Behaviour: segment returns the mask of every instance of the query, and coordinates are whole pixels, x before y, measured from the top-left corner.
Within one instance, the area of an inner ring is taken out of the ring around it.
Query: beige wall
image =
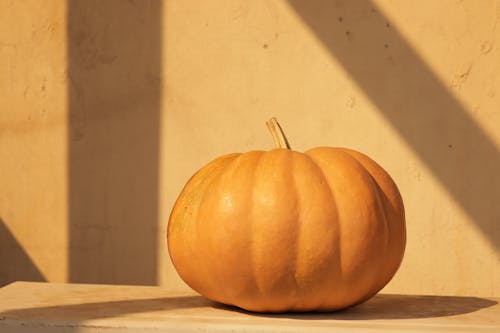
[[[62,281],[66,279],[67,235],[67,166],[66,153],[67,149],[66,66],[66,44],[65,7],[62,1],[44,3],[36,1],[0,1],[0,283],[20,279]]]
[[[403,293],[500,296],[500,176],[500,93],[500,1],[421,1],[416,5],[401,1],[228,1],[173,0],[164,2],[112,2],[55,1],[43,6],[36,1],[18,2],[0,1],[0,219],[0,281],[21,278],[107,283],[160,284],[173,289],[185,288],[169,263],[165,240],[166,220],[176,196],[191,174],[211,159],[230,152],[272,148],[272,141],[263,123],[275,115],[285,128],[292,146],[298,150],[324,145],[353,147],[373,157],[391,173],[403,195],[407,211],[408,244],[403,266],[385,291]]]

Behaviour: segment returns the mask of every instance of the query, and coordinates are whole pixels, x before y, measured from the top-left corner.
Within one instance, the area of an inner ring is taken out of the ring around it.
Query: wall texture
[[[385,291],[401,293],[500,296],[500,176],[500,44],[500,1],[421,1],[416,5],[399,1],[310,1],[302,0],[210,1],[180,0],[135,2],[53,1],[42,6],[36,1],[0,1],[0,284],[16,279],[113,283],[160,284],[172,289],[186,289],[169,262],[165,239],[166,222],[174,201],[185,182],[198,168],[217,156],[231,152],[272,148],[272,141],[264,122],[273,115],[279,119],[294,150],[326,145],[351,147],[370,155],[391,173],[402,193],[406,205],[408,244],[403,266]]]
[[[67,157],[66,58],[66,46],[65,5],[61,0],[44,3],[36,1],[0,1],[0,284],[15,280],[39,280],[62,281],[66,279],[67,238]]]

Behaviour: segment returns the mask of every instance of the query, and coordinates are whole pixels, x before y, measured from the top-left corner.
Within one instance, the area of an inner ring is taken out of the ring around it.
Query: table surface
[[[160,287],[16,282],[0,289],[0,332],[111,332],[305,332],[496,332],[500,332],[500,299],[472,297],[444,296],[424,296],[379,294],[366,303],[344,311],[326,314],[257,314],[214,303],[194,293],[190,294],[173,293]]]

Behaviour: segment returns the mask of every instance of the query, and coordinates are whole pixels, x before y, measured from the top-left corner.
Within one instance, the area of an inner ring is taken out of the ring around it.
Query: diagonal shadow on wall
[[[153,285],[157,283],[158,187],[161,51],[161,1],[86,1],[68,0],[68,47],[67,51],[69,84],[68,90],[69,222],[69,278],[70,282],[91,283]]]
[[[15,281],[46,281],[46,279],[34,263],[27,254],[20,243],[15,238],[1,218],[0,221],[0,243],[2,246],[0,249],[0,287]],[[12,267],[12,263],[16,263],[14,267]]]
[[[473,220],[496,249],[500,249],[500,206],[497,201],[500,196],[500,178],[497,173],[500,168],[500,151],[467,112],[457,99],[453,96],[428,66],[411,47],[401,34],[392,27],[390,21],[384,17],[373,2],[368,0],[344,1],[318,0],[314,1],[300,0],[288,0],[288,2],[337,61],[343,66],[399,134],[420,157],[453,198]],[[458,73],[458,80],[466,80],[472,67],[462,73]]]

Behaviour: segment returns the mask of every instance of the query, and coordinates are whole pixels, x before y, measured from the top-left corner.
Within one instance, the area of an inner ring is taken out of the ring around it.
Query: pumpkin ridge
[[[327,187],[329,191],[329,194],[332,199],[332,202],[335,206],[335,211],[338,212],[338,208],[336,204],[335,197],[335,196],[327,179],[326,175],[324,171],[317,162],[314,156],[310,155],[309,152],[304,153],[304,155],[310,159],[312,163],[313,163],[320,173],[324,182],[328,185]]]
[[[295,222],[294,230],[297,230],[296,235],[295,241],[293,243],[293,253],[291,261],[292,262],[291,267],[292,279],[294,287],[293,290],[293,294],[289,296],[290,301],[287,305],[288,309],[292,309],[297,302],[297,299],[300,299],[298,293],[300,289],[296,274],[298,255],[298,238],[300,238],[301,233],[300,206],[300,202],[298,193],[297,184],[294,173],[296,168],[294,154],[298,153],[288,149],[286,155],[287,157],[286,162],[291,168],[285,169],[288,174],[288,178],[291,182],[291,187],[290,192],[292,192],[295,199],[295,216],[291,219]],[[277,148],[280,149],[285,149],[283,148]]]
[[[296,307],[301,298],[300,291],[300,287],[297,279],[298,255],[300,240],[302,232],[301,209],[301,202],[297,182],[295,172],[296,174],[296,159],[293,155],[298,153],[291,151],[290,158],[291,156],[290,171],[292,182],[292,190],[296,199],[296,207],[295,228],[298,230],[294,248],[293,261],[293,279],[295,287],[294,290],[294,295],[291,295],[294,305],[290,308]]]
[[[265,293],[260,284],[258,280],[257,267],[256,259],[254,255],[255,245],[255,241],[254,237],[251,237],[250,245],[250,261],[252,265],[251,269],[253,278],[255,282],[256,291],[259,293],[259,297],[263,297]],[[262,168],[262,163],[263,157],[269,152],[263,152],[259,158],[255,166],[253,174],[253,179],[252,183],[256,184],[255,183],[257,176],[258,171]],[[256,194],[256,187],[252,187],[251,200],[252,200],[251,211],[253,217],[255,213],[255,204],[257,195]],[[252,233],[255,228],[255,223],[253,218],[252,220],[253,223],[249,226]]]
[[[243,156],[248,154],[251,152],[246,152],[248,153],[243,153],[239,155],[226,165],[222,171],[215,177],[212,182],[208,187],[209,189],[212,185],[217,187],[220,186],[220,183],[223,178],[229,178],[233,177],[235,172],[237,168],[241,166]],[[217,276],[213,275],[210,280],[217,282],[212,283],[217,286],[223,286],[225,281],[219,281]],[[225,290],[225,288],[218,288],[219,293],[221,294],[223,299],[227,299],[231,298]],[[212,240],[210,236],[210,242],[208,243],[211,248],[219,246],[214,243],[213,238]],[[203,201],[201,202],[199,207],[202,207]],[[220,261],[220,258],[216,259]],[[209,191],[204,192],[208,193]],[[205,198],[201,199],[204,200]]]
[[[290,231],[294,229],[290,226],[291,217],[286,215],[286,221],[280,213],[291,202],[283,200],[283,196],[277,194],[276,190],[284,191],[284,183],[290,186],[292,175],[289,166],[291,162],[291,152],[284,149],[273,149],[264,153],[255,172],[254,189],[254,222],[252,229],[254,234],[253,241],[252,255],[254,262],[253,272],[255,273],[256,281],[261,296],[258,308],[252,307],[254,311],[274,312],[281,311],[289,307],[289,299],[284,293],[284,286],[292,287],[293,259],[293,252],[294,241],[290,240],[291,236]],[[288,259],[284,260],[282,256],[262,252],[262,247],[283,251]],[[264,278],[262,273],[270,269],[275,270],[275,275]],[[262,201],[262,195],[271,194],[271,202]],[[282,194],[289,199],[293,198],[290,190]],[[269,189],[268,184],[274,184]],[[288,301],[284,301],[284,297],[288,298]],[[260,192],[262,188],[266,192]],[[267,215],[261,215],[265,211]],[[265,220],[259,220],[260,216]]]
[[[396,200],[402,201],[401,195],[396,185],[388,173],[379,165],[369,157],[364,154],[354,150],[343,148],[344,151],[358,161],[372,178],[377,190],[377,196],[380,201],[379,204],[384,215],[384,219],[386,227],[386,236],[387,234],[385,245],[386,254],[391,254],[395,250],[389,247],[394,244],[390,235],[394,235],[394,226],[391,226],[389,218],[389,214],[387,211],[387,205],[397,211],[401,209],[402,211],[399,217],[402,221],[403,226],[405,221],[404,212],[404,206],[394,205],[383,190],[376,177],[373,173],[378,172],[380,173],[381,181],[385,181],[388,182],[388,186],[395,192]],[[385,270],[388,271],[392,271],[392,274],[388,275],[379,288],[370,296],[364,300],[368,299],[375,294],[387,284],[401,265],[406,241],[406,232],[404,226],[403,228],[403,249],[401,257],[395,267],[387,266]],[[367,159],[365,161],[361,159]],[[371,172],[370,169],[374,169]],[[390,264],[392,261],[388,261]]]
[[[390,234],[389,221],[387,217],[388,216],[385,205],[383,203],[381,196],[382,191],[380,186],[375,178],[370,171],[366,168],[365,164],[358,159],[355,155],[351,154],[351,150],[342,149],[342,152],[348,155],[359,164],[369,177],[374,188],[376,193],[377,204],[380,208],[383,214],[384,228],[385,237],[384,238],[384,249],[386,254],[389,250],[389,246],[390,240],[389,241]]]
[[[169,248],[173,245],[171,242],[171,235],[174,231],[172,228],[186,222],[184,221],[185,217],[183,214],[179,216],[184,204],[195,205],[191,202],[184,203],[184,201],[189,199],[191,191],[194,191],[193,184],[195,180],[202,184],[208,188],[213,182],[215,178],[223,172],[225,164],[229,163],[228,159],[237,157],[238,154],[229,154],[218,158],[209,163],[207,166],[199,170],[189,179],[175,203],[169,219],[173,222],[168,225],[172,227],[167,229],[167,238],[170,256],[174,267],[178,270],[176,263]],[[188,223],[193,223],[197,225],[193,229],[198,231],[198,221],[199,209],[206,195],[206,191],[201,191],[201,197],[193,208],[192,215]],[[209,165],[217,175],[213,176],[211,180],[206,180],[207,176],[212,174],[206,169]],[[194,232],[194,239],[193,243],[198,244],[199,237],[197,232]],[[191,287],[197,291],[200,292],[199,288],[195,288],[192,284],[182,279]],[[204,266],[201,270],[204,275],[208,270]],[[193,252],[196,257],[199,257],[199,252]],[[199,261],[203,262],[203,260],[195,260]],[[199,272],[199,268],[195,269]],[[195,192],[200,193],[200,190]],[[198,186],[201,184],[195,184]],[[199,180],[197,179],[203,177]]]
[[[206,205],[205,201],[210,193],[210,189],[217,185],[218,183],[224,175],[227,175],[228,171],[235,168],[237,161],[241,159],[242,153],[240,153],[233,158],[233,159],[222,166],[220,170],[210,181],[207,185],[207,190],[203,192],[203,195],[198,205],[196,213],[198,217],[200,215],[200,209]],[[220,293],[220,289],[213,287],[220,285],[217,281],[217,277],[212,274],[206,274],[205,278],[208,284],[212,287],[209,288],[212,290],[218,289]],[[203,269],[205,272],[209,272],[212,270],[208,267],[209,261],[207,260],[200,260],[205,268]],[[200,236],[200,227],[195,228],[197,232],[196,234],[197,244],[200,244],[199,240],[204,238]],[[200,219],[197,217],[196,221],[199,226],[200,223]],[[211,242],[207,242],[210,247],[214,246]],[[222,294],[224,295],[223,299],[226,299],[224,291],[222,289]]]
[[[341,148],[338,152],[343,154],[351,159],[359,166],[363,173],[365,173],[371,181],[371,184],[374,191],[377,204],[380,208],[383,214],[384,235],[384,243],[385,249],[387,252],[388,245],[389,225],[388,227],[387,213],[385,207],[382,203],[380,196],[380,186],[372,175],[362,162],[359,161],[355,156],[350,153],[348,149]]]
[[[251,264],[252,281],[255,281],[255,288],[261,298],[263,293],[257,282],[256,268],[255,270],[256,265],[255,260],[253,255],[250,255],[249,263]],[[253,220],[254,212],[254,205],[255,189],[253,186],[250,195],[251,202],[249,214],[251,223],[249,226],[249,230],[253,230],[254,226],[253,224],[254,218]],[[260,151],[260,154],[253,167],[252,179],[252,183],[254,183],[256,178],[258,168],[263,156],[264,156],[265,152]],[[250,244],[249,253],[252,254],[254,250],[254,246],[255,246],[253,237],[249,236],[250,238]]]
[[[375,194],[376,201],[382,213],[383,222],[384,230],[384,252],[383,256],[387,257],[388,252],[390,254],[390,242],[389,238],[391,234],[390,231],[389,221],[387,218],[387,213],[386,208],[382,201],[381,194],[381,188],[375,178],[365,165],[364,163],[359,160],[352,154],[350,149],[341,148],[339,152],[348,156],[357,164],[361,167],[360,169],[366,174],[371,181]],[[372,286],[372,291],[361,300],[358,302],[361,303],[370,298],[383,288],[392,278],[395,272],[392,272],[380,285],[376,285]],[[386,266],[387,262],[391,263],[391,261],[387,261],[383,261],[383,272],[392,271],[389,266]]]
[[[335,214],[337,218],[336,222],[339,234],[340,236],[341,232],[342,225],[338,219],[338,207],[333,190],[331,185],[328,181],[328,179],[323,169],[318,162],[315,156],[310,154],[311,150],[304,152],[304,156],[308,157],[319,172],[324,182],[327,186],[329,195],[331,199],[331,203],[334,208]],[[338,262],[339,276],[342,282],[343,281],[342,262],[342,255],[341,251],[342,251],[340,240],[338,240],[336,244],[336,252],[338,255],[337,260]],[[324,307],[327,302],[326,298],[322,298],[322,301],[318,303],[317,308],[320,309],[324,308]]]

